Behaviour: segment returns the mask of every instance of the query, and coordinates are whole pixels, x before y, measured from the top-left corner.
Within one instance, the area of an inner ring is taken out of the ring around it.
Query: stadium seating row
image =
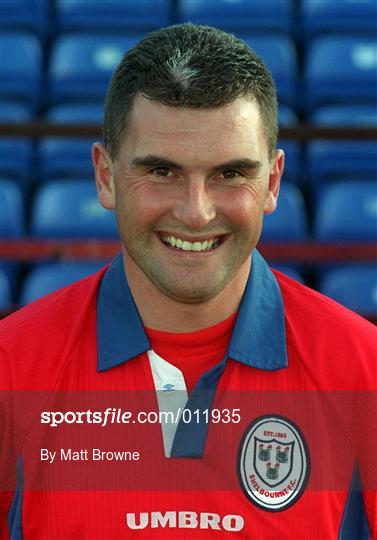
[[[103,209],[98,203],[94,183],[87,180],[74,179],[48,182],[42,185],[36,194],[31,210],[30,237],[49,239],[65,238],[117,238],[116,224],[113,213]],[[314,210],[313,236],[316,241],[344,241],[377,242],[377,193],[375,181],[334,182],[327,186],[319,193]],[[298,187],[287,182],[281,186],[278,208],[274,213],[265,217],[262,241],[297,242],[308,240],[309,236],[308,218],[303,197]],[[2,179],[0,183],[0,238],[20,238],[26,234],[25,217],[20,189],[11,181]]]
[[[39,183],[58,178],[70,177],[89,178],[92,174],[90,151],[93,140],[55,137],[44,137],[36,144],[29,140],[2,137],[0,141],[0,176],[13,179],[26,189],[35,183]],[[316,192],[321,185],[329,181],[361,178],[372,179],[376,178],[377,162],[377,145],[375,141],[333,141],[315,140],[304,146],[292,140],[283,140],[278,144],[286,151],[285,179]],[[377,125],[377,106],[333,106],[320,109],[313,118],[316,125],[348,126]],[[103,112],[103,105],[91,104],[72,104],[52,107],[45,115],[46,121],[52,124],[101,124]],[[14,123],[32,120],[32,116],[24,106],[16,103],[0,103],[3,120]],[[291,108],[281,105],[279,115],[280,124],[284,127],[293,127],[297,122],[297,118]]]
[[[2,48],[4,52],[0,58],[0,75],[3,81],[0,91],[0,100],[22,102],[34,115],[52,105],[64,103],[103,103],[111,74],[125,52],[134,46],[144,34],[135,32],[130,34],[66,33],[60,35],[50,45],[48,58],[44,60],[41,44],[35,36],[29,33],[7,31],[2,33]],[[319,107],[335,104],[353,104],[374,105],[377,92],[377,81],[375,75],[377,64],[377,40],[375,36],[356,35],[352,36],[321,36],[312,41],[305,52],[303,73],[301,77],[295,42],[288,36],[281,36],[269,33],[256,35],[246,31],[238,33],[258,54],[264,58],[272,73],[276,82],[280,102],[291,107],[310,118]]]
[[[302,28],[302,34],[308,39],[315,35],[325,32],[351,33],[357,31],[375,33],[375,0],[348,0],[344,1],[314,0],[245,0],[124,0],[107,0],[103,3],[96,0],[57,0],[51,3],[44,0],[3,0],[0,6],[0,27],[11,27],[31,30],[43,40],[53,32],[73,31],[150,29],[171,23],[189,20],[195,23],[209,24],[231,30],[273,30],[277,32],[293,33],[298,22]]]
[[[318,290],[349,308],[357,312],[370,316],[377,315],[377,281],[375,267],[368,265],[348,265],[327,271],[319,281]],[[83,278],[99,270],[106,263],[102,261],[93,262],[69,263],[65,262],[44,264],[39,264],[32,267],[26,276],[22,284],[17,304],[21,306],[29,303],[44,295],[54,291],[75,281]],[[14,308],[14,303],[10,283],[6,272],[0,268],[0,313]],[[298,280],[303,281],[300,275],[295,270],[284,268],[284,272]]]

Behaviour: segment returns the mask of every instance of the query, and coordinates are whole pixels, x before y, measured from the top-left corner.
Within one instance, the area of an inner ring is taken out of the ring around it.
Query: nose
[[[212,221],[216,216],[216,208],[212,197],[208,190],[205,180],[199,179],[190,179],[185,183],[185,187],[181,191],[180,196],[174,207],[174,217],[187,227],[193,230],[201,230]]]

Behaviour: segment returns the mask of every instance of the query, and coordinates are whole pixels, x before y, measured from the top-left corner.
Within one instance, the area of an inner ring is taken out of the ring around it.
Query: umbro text
[[[178,512],[174,511],[161,512],[155,511],[156,512],[126,513],[126,521],[127,527],[131,529],[162,528],[177,528],[202,529],[223,530],[231,532],[237,532],[243,529],[244,525],[244,518],[239,515],[226,515],[222,517],[215,513],[198,513],[191,511],[182,511]]]

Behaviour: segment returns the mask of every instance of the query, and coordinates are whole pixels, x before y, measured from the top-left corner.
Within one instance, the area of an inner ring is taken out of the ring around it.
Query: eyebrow
[[[236,159],[221,163],[215,166],[214,169],[216,171],[221,171],[227,169],[235,169],[248,170],[257,171],[261,168],[262,164],[259,160],[252,160],[248,158],[242,158],[240,159]]]
[[[133,159],[131,163],[131,167],[153,167],[151,168],[165,167],[181,171],[185,168],[181,165],[163,157],[164,156],[150,155],[143,156]],[[218,164],[213,167],[213,172],[219,172],[228,169],[239,169],[244,170],[257,171],[261,168],[262,164],[260,161],[247,158],[240,158]]]
[[[172,161],[161,156],[152,155],[149,155],[136,158],[131,161],[131,167],[153,167],[151,168],[165,167],[178,170],[183,170],[182,166]]]

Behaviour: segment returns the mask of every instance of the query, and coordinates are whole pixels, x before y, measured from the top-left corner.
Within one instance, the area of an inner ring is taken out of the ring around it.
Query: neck
[[[151,282],[134,262],[123,251],[123,261],[128,282],[133,298],[145,327],[168,332],[186,333],[191,332],[212,326],[228,318],[238,309],[246,286],[251,264],[251,257],[244,263],[237,273],[221,292],[212,298],[192,304],[180,302],[166,295]]]

